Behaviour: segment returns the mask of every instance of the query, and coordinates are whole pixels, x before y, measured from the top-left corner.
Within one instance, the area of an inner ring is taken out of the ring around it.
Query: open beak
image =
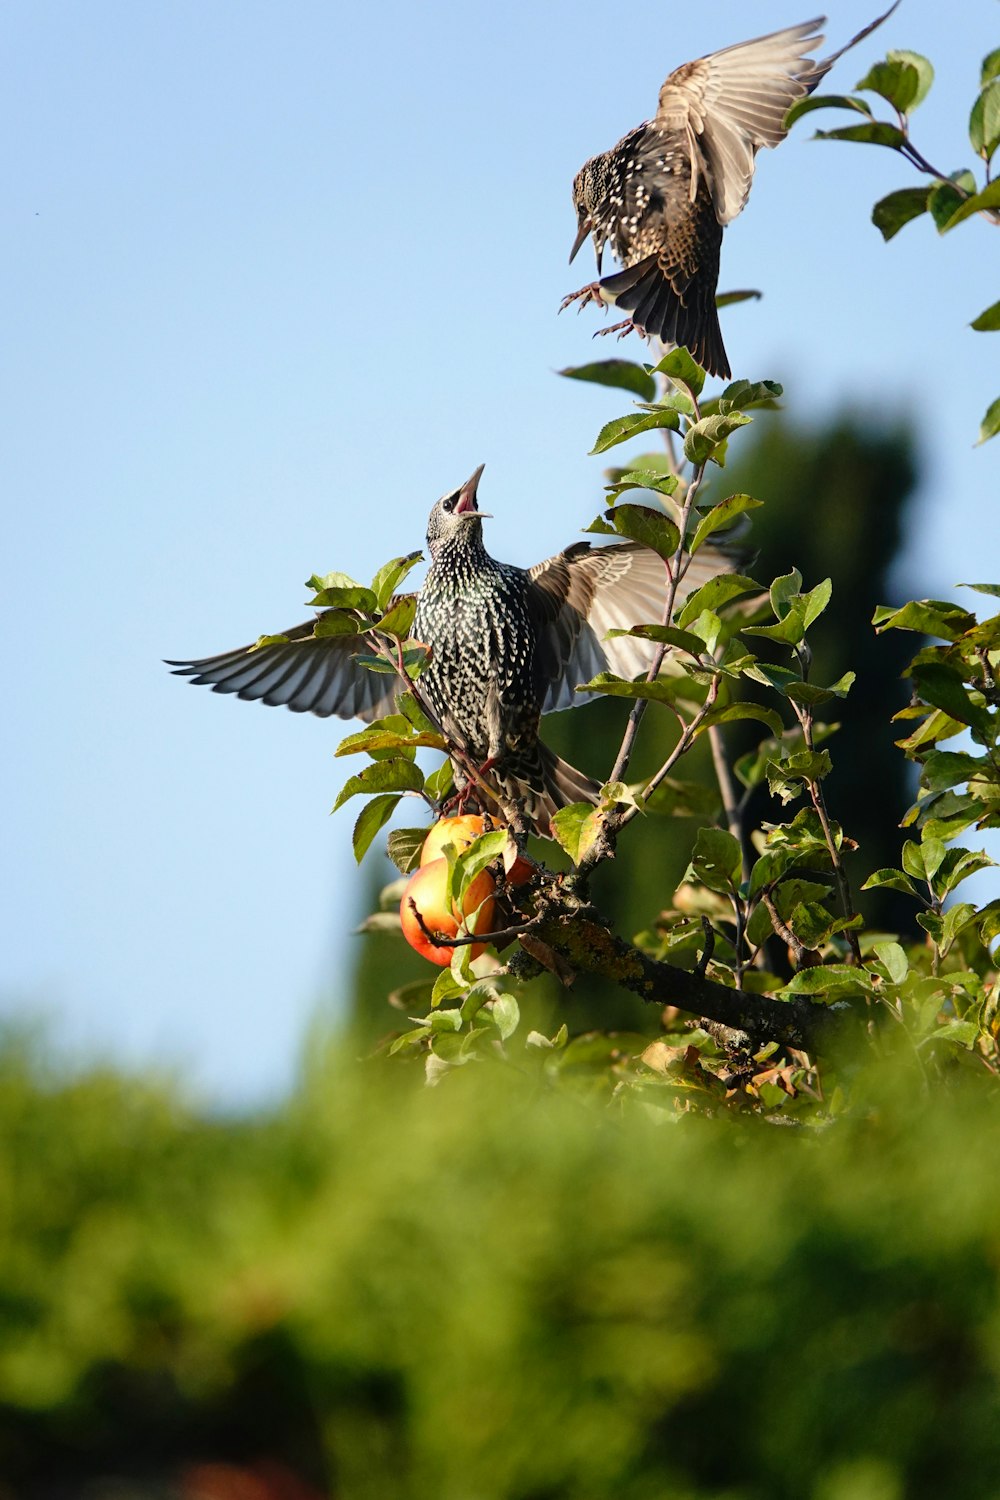
[[[569,264],[573,261],[592,229],[592,219],[586,218],[579,226],[576,238],[573,245],[569,259]]]
[[[485,467],[482,463],[462,487],[459,493],[459,498],[454,511],[455,515],[470,513],[485,514],[478,511],[477,498],[478,483]]]

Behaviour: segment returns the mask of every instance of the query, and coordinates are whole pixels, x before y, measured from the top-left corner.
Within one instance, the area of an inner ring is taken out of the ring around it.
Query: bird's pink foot
[[[618,323],[596,330],[594,337],[601,336],[606,336],[613,333],[617,333],[619,339],[624,338],[631,331],[639,331],[631,318]]]
[[[601,292],[600,282],[594,281],[575,292],[565,297],[562,301],[559,308],[560,313],[576,301],[581,302],[578,311],[592,301],[604,306],[604,298]]]

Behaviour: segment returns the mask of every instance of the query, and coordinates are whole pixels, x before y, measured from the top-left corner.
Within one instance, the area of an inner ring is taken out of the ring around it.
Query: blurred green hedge
[[[1000,1494],[1000,1126],[995,1098],[970,1088],[931,1100],[908,1075],[826,1130],[648,1113],[547,1092],[538,1075],[473,1063],[428,1090],[407,1070],[340,1059],[318,1065],[283,1109],[258,1120],[207,1119],[184,1107],[167,1085],[95,1072],[67,1079],[47,1070],[34,1049],[10,1042],[0,1062],[0,1496],[192,1494],[191,1464],[276,1462],[320,1496],[441,1500],[595,1500],[720,1499],[906,1500]]]

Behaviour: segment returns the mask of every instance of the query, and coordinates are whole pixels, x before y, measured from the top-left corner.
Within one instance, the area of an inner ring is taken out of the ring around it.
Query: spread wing
[[[603,671],[630,679],[646,674],[658,649],[657,644],[637,637],[604,638],[610,629],[628,629],[639,623],[657,623],[662,619],[668,581],[665,563],[655,552],[639,543],[628,542],[595,548],[584,541],[530,569],[529,604],[541,624],[536,659],[543,699],[542,713],[568,708],[599,695],[575,692],[576,687]],[[694,556],[678,590],[679,602],[718,573],[732,571],[740,559],[735,552],[705,546]]]
[[[823,41],[818,29],[826,23],[824,17],[733,46],[679,67],[662,84],[655,124],[686,135],[692,162],[691,199],[696,196],[699,165],[707,169],[719,224],[726,225],[741,212],[749,195],[758,148],[776,146],[786,135],[785,116],[793,104],[813,91],[840,56],[877,28],[896,9],[895,4],[830,57],[817,62],[808,56],[808,51]]]
[[[357,654],[366,649],[366,637],[355,635],[314,636],[315,619],[284,632],[288,641],[255,649],[244,647],[199,660],[167,663],[177,675],[188,676],[194,684],[211,686],[214,692],[235,694],[240,699],[285,706],[296,712],[310,712],[320,717],[360,718],[367,722],[393,711],[398,682],[395,675],[372,672],[357,661]]]

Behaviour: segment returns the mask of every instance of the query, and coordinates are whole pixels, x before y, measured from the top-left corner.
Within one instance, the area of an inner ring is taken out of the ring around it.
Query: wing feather
[[[658,650],[657,644],[638,637],[607,638],[608,631],[662,621],[668,582],[667,569],[662,559],[648,547],[630,542],[595,548],[585,541],[531,569],[529,603],[540,624],[536,666],[543,713],[561,710],[589,700],[599,694],[576,692],[577,687],[604,671],[630,680],[646,674]],[[693,558],[677,592],[680,601],[720,572],[732,571],[740,559],[736,551],[705,546]]]
[[[662,86],[654,124],[685,134],[691,149],[691,200],[695,198],[700,170],[707,169],[718,221],[723,227],[739,214],[746,203],[754,173],[756,152],[763,147],[774,147],[786,136],[785,118],[790,107],[815,89],[836,61],[888,19],[900,1],[896,3],[836,52],[818,62],[807,54],[821,43],[825,16],[729,47],[682,66],[669,75]]]
[[[285,706],[296,712],[310,712],[319,717],[360,718],[368,722],[392,711],[398,685],[394,676],[372,672],[357,661],[357,653],[367,647],[365,636],[314,636],[314,620],[285,631],[288,641],[255,649],[246,647],[197,660],[168,662],[176,675],[186,676],[196,685],[209,685],[215,692],[232,694],[245,701],[261,701],[270,706]]]

